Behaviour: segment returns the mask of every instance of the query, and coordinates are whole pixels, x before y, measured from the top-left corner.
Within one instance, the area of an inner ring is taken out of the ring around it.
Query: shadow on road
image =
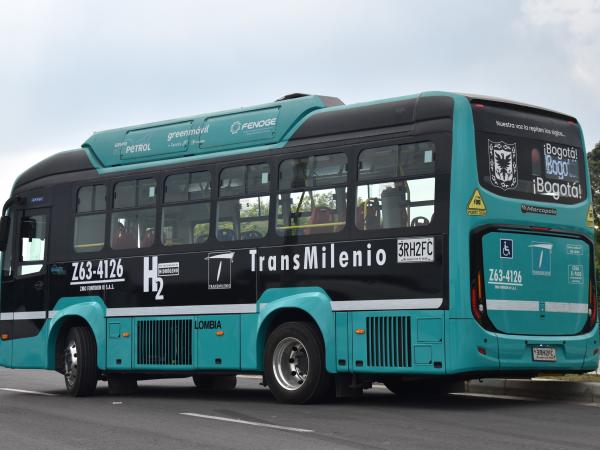
[[[401,398],[383,389],[370,389],[362,397],[338,399],[315,405],[279,405],[285,408],[329,408],[341,405],[348,407],[384,409],[388,410],[399,409],[463,411],[508,408],[519,408],[529,406],[536,401],[527,399],[519,400],[505,398],[466,396],[450,394],[431,397],[421,397]],[[214,404],[246,403],[277,404],[268,389],[260,387],[239,387],[232,391],[213,392],[209,391],[200,391],[192,386],[161,385],[141,384],[137,393],[125,396],[111,396],[106,386],[99,385],[95,396],[101,398],[109,398],[115,401],[126,399],[146,399],[178,402],[191,400],[196,401],[209,401]],[[64,391],[56,391],[51,392],[60,395],[65,395]],[[548,405],[553,401],[543,401]]]

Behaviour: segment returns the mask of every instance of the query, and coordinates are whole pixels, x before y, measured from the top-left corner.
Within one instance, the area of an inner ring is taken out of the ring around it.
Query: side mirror
[[[9,233],[11,220],[9,216],[2,216],[0,219],[0,252],[4,252],[7,246],[9,238]]]
[[[35,220],[30,217],[23,217],[21,224],[20,237],[29,239],[30,243],[36,236],[36,231],[37,225]]]

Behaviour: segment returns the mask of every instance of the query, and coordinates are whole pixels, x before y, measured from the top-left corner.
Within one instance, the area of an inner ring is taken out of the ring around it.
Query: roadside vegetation
[[[600,242],[599,238],[600,234],[598,231],[600,230],[600,152],[600,142],[598,142],[592,150],[587,155],[590,174],[592,194],[592,201],[594,213],[595,237],[595,254],[596,280],[600,280]]]

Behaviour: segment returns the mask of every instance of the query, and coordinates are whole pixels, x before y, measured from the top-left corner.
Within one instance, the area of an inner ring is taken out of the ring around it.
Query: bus
[[[350,105],[330,96],[292,94],[262,105],[94,133],[80,148],[55,154],[20,174],[4,207],[0,227],[2,266],[0,313],[0,365],[10,368],[41,368],[63,373],[67,391],[74,396],[93,395],[99,380],[105,380],[113,393],[134,390],[141,379],[191,377],[200,389],[233,389],[239,374],[260,375],[278,402],[303,403],[359,394],[379,381],[395,393],[442,390],[448,381],[492,377],[530,377],[542,373],[582,373],[598,367],[599,351],[590,182],[581,128],[574,117],[550,110],[495,98],[444,92],[427,92],[416,95]]]

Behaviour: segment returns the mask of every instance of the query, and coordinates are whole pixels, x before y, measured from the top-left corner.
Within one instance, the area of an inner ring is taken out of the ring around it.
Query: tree
[[[600,233],[598,232],[600,225],[600,220],[599,216],[600,210],[600,143],[599,141],[587,156],[590,175],[592,198],[592,202],[594,214],[595,241],[595,257],[596,279],[600,281]]]
[[[592,195],[592,201],[594,212],[594,221],[596,227],[600,227],[600,220],[599,216],[600,210],[600,142],[598,142],[592,150],[587,154],[590,175]]]

